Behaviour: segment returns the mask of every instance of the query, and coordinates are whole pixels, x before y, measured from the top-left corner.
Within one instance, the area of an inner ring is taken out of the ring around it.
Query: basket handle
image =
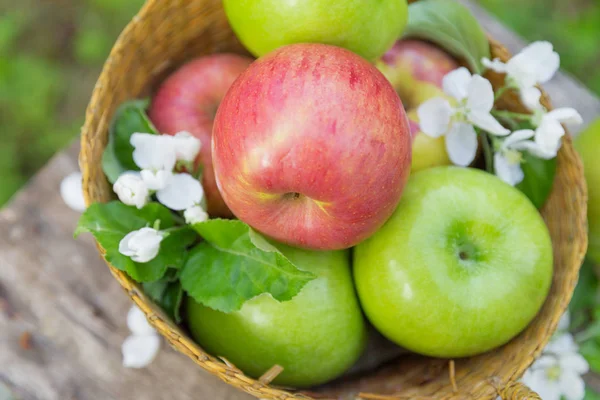
[[[525,385],[520,382],[516,381],[514,382],[510,382],[504,387],[498,390],[500,397],[504,400],[542,400],[540,396]]]

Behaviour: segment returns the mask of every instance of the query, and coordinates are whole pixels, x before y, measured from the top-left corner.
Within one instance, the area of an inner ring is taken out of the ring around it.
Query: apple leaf
[[[114,142],[111,136],[107,145],[104,151],[102,158],[102,167],[105,174],[109,182],[113,184],[115,183],[121,174],[127,171],[122,165],[117,158],[114,147]]]
[[[578,282],[569,305],[569,309],[571,317],[571,324],[573,329],[577,330],[583,325],[588,323],[594,309],[599,305],[598,294],[598,279],[594,271],[594,266],[587,259],[583,264],[580,270]]]
[[[244,223],[238,220],[213,219],[192,226],[205,239],[192,250],[180,276],[181,283],[185,291],[198,302],[206,306],[222,312],[232,312],[240,309],[246,301],[263,293],[269,293],[277,301],[288,301],[298,294],[305,284],[315,278],[314,274],[299,269],[270,243]]]
[[[105,151],[114,152],[114,157],[107,155],[107,161],[117,160],[123,170],[139,170],[133,159],[133,154],[134,148],[130,142],[131,135],[137,132],[141,133],[160,134],[146,115],[146,110],[149,104],[149,99],[124,102],[116,111],[115,116],[111,124],[109,134],[109,145]],[[109,147],[112,142],[112,149]]]
[[[140,210],[117,201],[107,203],[94,203],[82,214],[75,232],[75,236],[85,232],[91,233],[106,252],[104,256],[107,262],[119,270],[126,271],[130,277],[139,282],[150,282],[163,278],[168,268],[180,269],[186,260],[187,253],[186,249],[197,239],[197,235],[192,229],[182,228],[172,232],[162,241],[159,253],[156,258],[146,263],[137,263],[119,252],[119,243],[129,232],[153,225],[159,219],[161,229],[166,229],[174,226],[173,216],[167,208],[157,203],[150,203]]]
[[[182,319],[180,311],[183,298],[183,290],[178,280],[171,281],[172,278],[165,275],[161,280],[145,283],[143,285],[144,292],[157,304],[165,311],[165,313],[177,323],[180,323]]]
[[[484,69],[481,63],[482,57],[490,58],[490,50],[488,40],[485,32],[477,20],[467,8],[456,1],[442,0],[422,0],[409,5],[409,21],[403,37],[413,37],[428,40],[438,45],[456,57],[465,60],[473,72],[482,74]]]
[[[586,341],[581,345],[579,350],[581,354],[586,360],[590,366],[591,370],[596,373],[600,373],[600,346],[597,339],[592,339]]]
[[[585,390],[585,395],[583,399],[584,400],[600,400],[600,393],[597,392],[588,386]]]
[[[523,153],[524,161],[521,165],[524,175],[523,181],[516,186],[521,191],[525,194],[538,209],[542,208],[551,192],[556,172],[556,158],[548,160],[538,158],[527,153]]]

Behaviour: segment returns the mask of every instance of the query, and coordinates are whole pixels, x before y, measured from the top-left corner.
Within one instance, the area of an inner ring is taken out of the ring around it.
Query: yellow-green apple
[[[414,110],[422,103],[434,97],[445,97],[442,87],[442,80],[445,75],[459,67],[457,61],[444,51],[432,44],[414,39],[404,39],[396,42],[376,63],[377,68],[386,76],[398,93],[409,114],[409,119],[418,124],[418,118]],[[441,165],[447,165],[452,164],[446,152],[444,137],[433,139],[420,132],[416,136],[413,145],[413,159],[412,168],[413,172],[426,168]]]
[[[319,44],[298,44],[283,47],[256,61],[235,81],[223,100],[215,118],[213,134],[213,164],[219,189],[226,203],[237,217],[259,231],[281,242],[299,247],[323,250],[350,248],[372,234],[383,224],[395,209],[410,171],[411,141],[408,123],[401,101],[390,84],[381,73],[366,61],[350,51],[337,47]]]
[[[193,60],[183,66],[167,78],[158,89],[152,100],[149,112],[149,117],[160,132],[173,135],[181,131],[187,131],[196,137],[201,141],[202,146],[196,162],[203,167],[202,183],[206,197],[208,214],[215,217],[232,217],[231,213],[223,201],[216,185],[212,166],[211,147],[212,126],[215,113],[223,97],[235,79],[254,61],[250,58],[232,54],[214,54]]]
[[[575,146],[583,161],[588,190],[588,218],[589,236],[588,255],[595,263],[600,264],[600,165],[598,162],[598,157],[600,153],[600,119],[598,119],[579,135],[575,141]]]
[[[240,311],[226,314],[201,305],[190,298],[187,309],[189,326],[193,336],[203,348],[214,355],[224,357],[251,376],[257,378],[275,365],[281,365],[284,369],[274,382],[278,384],[297,387],[306,387],[326,382],[340,375],[356,362],[365,347],[367,334],[365,324],[352,283],[348,251],[314,252],[277,245],[281,251],[300,268],[313,273],[318,277],[307,284],[296,297],[289,301],[280,303],[268,295],[263,294],[246,302]]]
[[[412,149],[412,159],[411,170],[413,173],[423,169],[439,166],[452,164],[447,153],[444,137],[433,138],[421,132],[418,115],[416,109],[412,109],[407,112],[413,140]]]
[[[356,247],[354,253],[354,279],[362,307],[367,317],[377,329],[392,341],[414,352],[437,357],[464,357],[484,352],[506,343],[524,329],[539,311],[548,293],[552,279],[553,261],[552,245],[547,227],[536,209],[524,194],[492,175],[480,170],[446,166],[421,171],[411,176],[401,202],[393,215],[377,233]]]
[[[408,9],[406,0],[312,0],[308,1],[286,0],[223,0],[224,8],[232,28],[242,43],[256,56],[262,56],[282,46],[297,43],[322,43],[344,47],[370,60],[374,60],[382,55],[402,33],[407,22]]]

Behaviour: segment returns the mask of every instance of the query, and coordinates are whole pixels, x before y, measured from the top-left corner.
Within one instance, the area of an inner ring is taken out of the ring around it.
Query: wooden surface
[[[245,400],[251,398],[237,391],[199,369],[190,361],[164,346],[155,361],[149,368],[141,370],[124,369],[121,365],[120,345],[128,334],[125,318],[130,302],[110,274],[98,255],[89,237],[77,240],[71,238],[79,214],[64,206],[58,190],[61,178],[76,170],[77,145],[55,157],[0,213],[0,400],[16,399],[29,400],[125,400],[133,399],[156,400],[170,399],[177,400]],[[556,106],[573,106],[581,112],[587,123],[600,115],[600,100],[566,75],[560,74],[547,88]],[[467,3],[476,13],[493,36],[515,51],[523,46],[523,42],[471,3]]]

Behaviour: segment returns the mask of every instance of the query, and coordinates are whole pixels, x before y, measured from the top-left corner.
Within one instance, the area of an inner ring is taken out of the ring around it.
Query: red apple
[[[199,139],[202,143],[202,147],[196,162],[203,166],[203,176],[202,180],[207,202],[207,210],[210,215],[216,217],[232,217],[233,215],[224,202],[217,188],[212,165],[211,148],[211,139],[214,116],[223,97],[235,79],[254,61],[250,58],[232,54],[214,54],[193,60],[183,66],[165,80],[154,96],[149,112],[149,117],[160,132],[173,135],[181,131],[187,131]]]
[[[377,68],[387,77],[400,96],[407,109],[415,108],[425,101],[440,94],[443,77],[453,70],[457,69],[459,65],[455,59],[443,50],[427,42],[409,39],[397,41],[394,45],[376,64]]]
[[[410,171],[411,141],[408,123],[401,101],[391,85],[377,69],[357,55],[345,49],[321,44],[295,44],[278,49],[255,62],[238,78],[226,95],[216,115],[213,133],[213,162],[218,186],[226,203],[237,217],[259,231],[277,240],[294,246],[320,250],[349,248],[372,234],[387,220],[397,205]]]

